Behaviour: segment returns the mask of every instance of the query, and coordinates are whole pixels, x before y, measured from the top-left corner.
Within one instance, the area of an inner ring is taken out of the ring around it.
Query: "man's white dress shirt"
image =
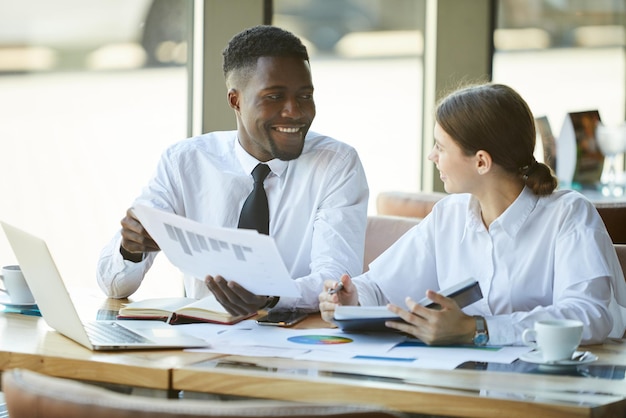
[[[513,204],[487,228],[482,221],[478,201],[469,194],[452,194],[439,201],[428,216],[372,263],[368,272],[355,279],[361,305],[383,305],[389,302],[406,308],[405,296],[418,300],[423,298],[427,289],[440,290],[470,277],[479,281],[484,298],[462,310],[467,314],[485,316],[492,345],[522,344],[521,335],[525,328],[532,328],[535,321],[547,318],[571,318],[584,322],[583,343],[601,342],[608,336],[621,337],[624,332],[624,308],[626,304],[626,283],[611,240],[595,207],[582,194],[572,191],[558,191],[547,197],[537,197],[526,187]]]
[[[271,160],[267,163],[272,170],[264,182],[268,200],[270,215],[270,232],[291,275],[297,282],[302,294],[300,300],[281,298],[278,307],[297,306],[314,310],[318,310],[318,295],[325,279],[339,277],[345,273],[356,275],[362,272],[365,232],[367,216],[368,187],[363,167],[355,150],[348,145],[313,132],[308,132],[301,157],[290,161]],[[236,131],[209,133],[174,144],[163,153],[154,176],[134,203],[160,208],[208,225],[236,228],[243,203],[253,187],[251,172],[259,162],[242,148],[238,141]],[[118,298],[127,297],[137,290],[157,253],[149,253],[142,262],[136,263],[124,260],[119,252],[121,237],[119,231],[101,253],[97,269],[97,281],[107,296]],[[209,293],[202,278],[184,277],[187,296],[199,298]]]

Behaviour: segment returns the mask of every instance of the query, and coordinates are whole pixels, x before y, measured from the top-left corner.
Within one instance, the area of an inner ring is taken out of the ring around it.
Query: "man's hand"
[[[122,229],[121,233],[122,239],[120,251],[125,259],[136,262],[141,261],[144,253],[151,252],[160,251],[159,247],[136,217],[133,215],[132,208],[127,210],[126,215],[121,221]]]
[[[205,283],[210,291],[212,292],[220,304],[232,315],[246,315],[257,311],[266,305],[268,301],[269,296],[259,296],[250,292],[234,281],[228,281],[219,275],[217,276],[206,276]]]
[[[332,323],[336,306],[341,305],[358,305],[358,294],[356,288],[347,274],[345,274],[341,277],[339,283],[335,280],[326,280],[324,283],[324,290],[318,295],[320,313],[323,320],[327,322]]]

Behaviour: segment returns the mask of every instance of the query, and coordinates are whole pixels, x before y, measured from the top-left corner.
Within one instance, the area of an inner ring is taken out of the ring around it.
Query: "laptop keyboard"
[[[147,338],[114,322],[101,322],[97,321],[84,324],[87,332],[92,343],[96,345],[117,344],[142,343],[149,343],[152,341]]]

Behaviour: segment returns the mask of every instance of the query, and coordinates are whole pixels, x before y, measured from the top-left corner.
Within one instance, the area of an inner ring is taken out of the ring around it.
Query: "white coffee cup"
[[[8,265],[1,268],[2,274],[0,278],[5,288],[0,288],[0,291],[6,293],[13,304],[30,304],[35,302],[35,300],[24,277],[19,265]]]
[[[562,319],[555,319],[553,320],[541,320],[536,322],[533,328],[525,329],[522,335],[522,340],[527,345],[539,349],[545,362],[554,362],[572,359],[573,354],[581,341],[583,329],[582,321]]]

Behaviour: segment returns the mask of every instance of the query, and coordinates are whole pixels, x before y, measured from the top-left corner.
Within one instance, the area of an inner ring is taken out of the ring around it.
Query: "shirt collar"
[[[253,169],[261,162],[248,153],[241,145],[237,137],[235,139],[235,154],[244,172],[250,174],[253,170]],[[288,166],[289,162],[275,158],[264,163],[270,167],[273,174],[279,177],[284,173]]]
[[[466,222],[463,234],[460,241],[463,241],[470,230],[479,231],[477,230],[486,229],[482,221],[481,212],[480,206],[478,200],[471,194],[468,203],[468,214],[466,218]]]
[[[528,217],[537,205],[539,197],[533,193],[531,189],[525,186],[522,191],[512,204],[492,223],[492,226],[498,225],[511,237],[515,237],[522,227]],[[482,220],[480,206],[478,200],[471,195],[468,206],[468,213],[464,235],[469,230],[476,230],[485,228]]]
[[[496,221],[499,222],[503,230],[511,237],[515,237],[520,230],[527,219],[536,206],[540,196],[535,195],[530,188],[525,186],[518,197]]]

